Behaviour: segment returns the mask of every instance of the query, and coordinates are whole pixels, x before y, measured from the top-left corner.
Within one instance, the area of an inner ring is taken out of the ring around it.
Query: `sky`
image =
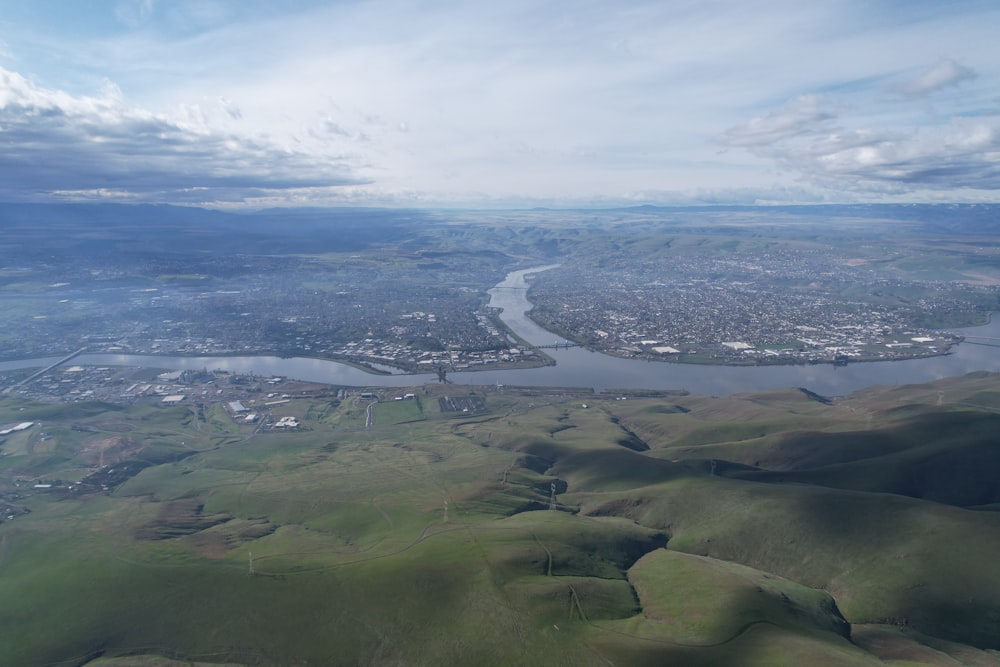
[[[761,0],[504,0],[87,0],[0,0],[0,201],[99,201],[184,204],[220,208],[347,205],[425,207],[483,207],[902,202],[1000,202],[1000,3],[993,0]]]

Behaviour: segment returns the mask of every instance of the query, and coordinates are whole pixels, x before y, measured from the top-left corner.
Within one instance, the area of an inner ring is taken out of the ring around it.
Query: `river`
[[[557,361],[555,366],[530,369],[450,373],[447,379],[458,384],[495,384],[592,388],[598,391],[610,389],[682,389],[702,395],[722,395],[784,387],[803,387],[822,395],[835,396],[876,384],[892,385],[924,382],[979,370],[1000,371],[1000,346],[964,343],[954,347],[949,355],[904,361],[862,362],[839,366],[828,364],[776,366],[711,366],[624,359],[576,348],[545,351]],[[272,356],[189,357],[107,354],[83,354],[72,360],[74,364],[105,366],[138,366],[169,369],[206,369],[277,376],[345,386],[410,386],[438,381],[436,374],[410,374],[374,375],[338,362],[305,358],[283,358]],[[532,307],[526,296],[531,275],[558,265],[514,271],[490,291],[490,305],[504,309],[501,319],[523,339],[538,346],[567,341],[538,326],[524,313]],[[988,325],[958,330],[964,335],[1000,341],[1000,317],[994,317]],[[49,366],[60,359],[50,358],[0,362],[0,371]]]

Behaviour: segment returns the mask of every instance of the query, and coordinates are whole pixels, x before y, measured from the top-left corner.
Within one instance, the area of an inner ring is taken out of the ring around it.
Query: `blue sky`
[[[168,202],[221,207],[296,205],[481,206],[603,206],[633,204],[998,201],[1000,178],[1000,2],[774,1],[749,3],[741,0],[563,1],[239,0],[0,0],[0,200]]]

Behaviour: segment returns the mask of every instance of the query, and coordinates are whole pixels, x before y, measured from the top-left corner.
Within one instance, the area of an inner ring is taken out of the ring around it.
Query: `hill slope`
[[[273,409],[299,419],[300,429],[281,433],[240,425],[213,407],[39,405],[8,398],[0,400],[3,421],[44,421],[46,430],[13,434],[0,444],[0,628],[0,664],[143,664],[326,665],[331,664],[758,665],[997,664],[1000,645],[1000,514],[993,479],[999,478],[995,375],[979,374],[912,387],[874,389],[834,400],[795,389],[717,399],[689,396],[618,401],[596,395],[583,405],[543,390],[499,393],[473,388],[423,387],[424,420],[364,427],[352,402],[296,397]],[[435,410],[434,392],[476,392],[487,407],[481,415],[456,415]]]

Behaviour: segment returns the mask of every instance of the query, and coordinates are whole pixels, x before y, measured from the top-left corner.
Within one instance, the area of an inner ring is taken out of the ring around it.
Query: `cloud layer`
[[[488,205],[743,202],[749,199],[809,201],[990,199],[999,188],[997,163],[1000,108],[1000,50],[992,27],[1000,23],[1000,6],[970,0],[951,3],[812,3],[776,0],[763,8],[732,0],[609,3],[514,0],[504,3],[290,0],[280,5],[262,0],[98,0],[86,7],[68,0],[51,12],[27,2],[11,7],[0,20],[0,199],[93,198],[241,205],[352,203]]]
[[[0,138],[6,147],[0,154],[0,172],[6,175],[0,183],[0,195],[12,200],[39,192],[50,192],[62,197],[117,197],[126,193],[129,198],[193,201],[240,199],[250,192],[308,188],[325,188],[360,182],[343,160],[284,148],[264,138],[252,138],[211,128],[197,109],[188,109],[187,118],[174,118],[127,106],[116,87],[108,85],[99,97],[76,97],[35,86],[20,75],[0,68]],[[238,118],[240,113],[224,100],[219,105],[226,114]]]
[[[934,65],[910,79],[902,81],[896,88],[898,92],[906,96],[915,97],[921,97],[929,95],[939,90],[962,83],[976,78],[976,74],[972,69],[947,58],[942,58]]]
[[[849,192],[909,192],[921,190],[945,190],[959,193],[964,190],[1000,191],[1000,107],[993,113],[969,116],[934,116],[932,122],[920,125],[866,126],[868,119],[855,117],[854,110],[817,95],[804,95],[765,115],[728,129],[719,140],[725,145],[747,149],[754,154],[775,162],[788,172],[822,187]],[[927,98],[937,91],[976,79],[974,70],[944,58],[934,65],[894,85],[891,89],[907,97]]]

